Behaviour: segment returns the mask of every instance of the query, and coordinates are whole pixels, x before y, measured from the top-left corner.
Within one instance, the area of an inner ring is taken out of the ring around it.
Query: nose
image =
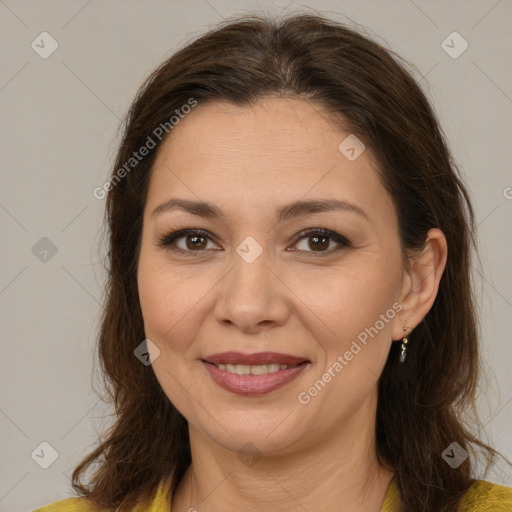
[[[285,323],[290,313],[289,290],[271,267],[271,263],[264,252],[254,261],[250,263],[246,261],[235,252],[233,253],[231,270],[219,284],[220,290],[215,309],[216,320],[227,326],[234,326],[245,333],[256,333],[260,331],[267,330]]]

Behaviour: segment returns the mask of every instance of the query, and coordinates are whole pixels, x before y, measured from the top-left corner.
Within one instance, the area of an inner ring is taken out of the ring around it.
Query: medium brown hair
[[[137,502],[150,499],[161,481],[168,478],[173,493],[191,461],[187,422],[165,395],[152,369],[134,357],[134,350],[145,338],[137,287],[137,267],[143,213],[152,165],[161,143],[119,179],[118,171],[149,138],[155,139],[155,129],[169,121],[170,116],[193,98],[200,104],[221,99],[241,106],[252,105],[266,95],[301,98],[327,108],[342,129],[358,136],[371,151],[378,163],[381,181],[395,204],[403,253],[423,248],[429,228],[441,228],[448,242],[448,261],[432,308],[411,335],[406,363],[398,364],[399,343],[393,343],[380,380],[376,424],[377,455],[381,461],[396,470],[403,503],[402,512],[453,512],[474,479],[474,462],[469,458],[454,470],[440,456],[453,441],[469,452],[482,451],[489,466],[498,453],[470,432],[463,418],[470,411],[476,421],[475,395],[480,365],[477,340],[477,321],[470,272],[475,239],[474,213],[468,196],[432,108],[402,59],[379,43],[348,26],[316,15],[302,14],[280,19],[251,15],[229,20],[177,51],[146,79],[129,111],[106,202],[106,222],[109,237],[108,280],[98,348],[105,386],[115,407],[115,420],[94,450],[73,471],[73,488],[99,507],[130,511]],[[95,462],[98,466],[85,485],[80,481]]]

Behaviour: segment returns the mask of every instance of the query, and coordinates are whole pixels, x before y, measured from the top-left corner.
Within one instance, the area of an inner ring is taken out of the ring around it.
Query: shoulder
[[[97,508],[90,503],[87,499],[82,497],[72,498],[65,499],[43,506],[32,511],[33,512],[100,512]]]
[[[472,485],[464,497],[461,504],[461,512],[510,512],[512,509],[512,488],[496,484],[483,480],[477,480]]]
[[[460,512],[512,512],[512,488],[507,487],[489,482],[484,480],[476,480],[471,486],[464,496],[460,505]],[[401,498],[399,489],[395,478],[393,478],[388,488],[381,510],[381,512],[393,512],[398,511],[401,505]]]
[[[113,512],[110,510],[100,509],[85,497],[74,497],[65,499],[43,506],[32,511],[33,512]],[[162,480],[159,485],[153,499],[148,502],[140,503],[135,507],[135,512],[170,512],[170,490],[168,481]]]

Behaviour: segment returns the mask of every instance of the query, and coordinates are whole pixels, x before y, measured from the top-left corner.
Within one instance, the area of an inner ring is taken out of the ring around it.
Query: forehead
[[[340,129],[334,125],[326,110],[318,104],[303,100],[287,98],[270,98],[266,97],[249,106],[239,106],[226,102],[215,101],[201,104],[176,125],[168,138],[163,144],[162,153],[171,148],[176,156],[184,156],[192,160],[207,157],[212,166],[217,162],[226,162],[231,158],[240,158],[240,153],[247,153],[271,161],[291,158],[295,160],[307,158],[313,160],[325,155],[331,149],[337,150],[336,142],[340,136]]]
[[[268,208],[269,203],[280,204],[289,200],[320,198],[346,200],[359,205],[375,218],[389,214],[393,207],[391,199],[380,182],[373,156],[368,147],[355,159],[350,160],[339,147],[351,134],[336,125],[326,109],[317,103],[300,99],[266,98],[250,106],[241,107],[225,102],[211,102],[200,104],[174,127],[167,139],[162,143],[153,167],[148,196],[149,206],[173,197],[183,197],[194,200],[202,200],[237,209],[239,213],[248,208]],[[363,147],[354,147],[359,152]],[[352,136],[348,140],[354,145]]]

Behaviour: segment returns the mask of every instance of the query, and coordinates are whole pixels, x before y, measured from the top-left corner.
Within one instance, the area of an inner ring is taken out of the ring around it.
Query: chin
[[[194,422],[194,428],[226,449],[234,452],[247,451],[253,450],[265,455],[278,455],[286,452],[304,437],[304,421],[294,421],[291,415],[284,407],[278,412],[267,412],[259,410],[252,412],[246,410],[236,412],[232,410],[228,413],[223,415],[218,413],[215,417],[222,416],[223,420],[220,424],[210,417],[204,421]]]

